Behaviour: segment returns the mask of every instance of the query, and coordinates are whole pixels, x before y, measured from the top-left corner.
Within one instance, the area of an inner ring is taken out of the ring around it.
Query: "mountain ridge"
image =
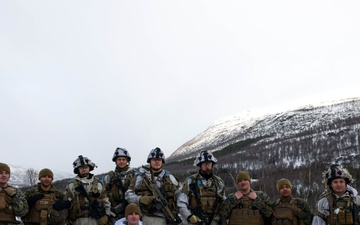
[[[247,111],[217,120],[205,130],[192,139],[186,142],[182,145],[167,158],[167,161],[172,162],[184,157],[190,157],[198,153],[203,150],[217,151],[226,146],[245,139],[268,135],[272,135],[271,133],[256,126],[263,125],[265,120],[267,123],[267,128],[269,128],[270,124],[275,124],[277,120],[283,120],[283,123],[300,113],[313,110],[312,112],[320,111],[318,113],[333,119],[335,115],[339,111],[334,111],[330,108],[340,104],[342,106],[347,103],[351,103],[347,107],[351,107],[353,102],[356,109],[360,108],[360,97],[355,97],[338,100],[324,101],[317,104],[309,104],[298,107],[294,109],[289,109],[283,112],[277,112],[267,113],[264,111],[260,112],[256,112],[255,117],[251,112]],[[307,123],[307,126],[316,127],[316,118],[313,118],[313,123],[308,117],[309,121],[302,121]],[[348,118],[348,117],[355,116],[357,110],[351,110],[351,115],[342,115]],[[282,135],[288,136],[290,134],[277,131],[277,136]],[[305,127],[297,126],[298,130],[293,133],[302,131]],[[282,128],[286,126],[283,124],[279,123]]]

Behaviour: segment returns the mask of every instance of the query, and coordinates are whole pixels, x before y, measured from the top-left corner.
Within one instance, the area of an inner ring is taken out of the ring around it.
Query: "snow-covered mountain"
[[[13,165],[9,165],[11,172],[9,183],[11,185],[18,187],[22,187],[29,186],[30,184],[29,177],[28,179],[27,171],[33,168],[26,168],[18,166]],[[54,181],[56,181],[66,179],[72,177],[74,175],[66,172],[54,170],[51,171],[54,173]],[[38,172],[40,171],[35,171],[37,170],[33,171],[36,172],[36,180],[37,182]]]
[[[249,111],[225,118],[216,121],[204,131],[178,148],[167,160],[169,162],[180,161],[192,158],[202,150],[209,150],[215,152],[233,144],[248,140],[253,140],[251,144],[247,148],[257,152],[266,152],[266,158],[275,158],[276,162],[280,161],[285,164],[291,164],[295,166],[300,166],[318,159],[317,155],[325,150],[336,149],[342,150],[339,156],[329,156],[328,160],[334,160],[344,154],[343,150],[352,156],[359,155],[359,151],[360,109],[360,98],[349,98],[335,101],[322,102],[317,104],[301,106],[295,109],[281,112],[272,113],[264,111],[260,112],[253,112]],[[290,152],[296,151],[297,159],[289,159],[291,154],[284,158],[278,158],[279,155],[284,155],[285,151]],[[241,152],[235,152],[231,157],[241,154]],[[242,155],[242,163],[247,158]],[[307,153],[309,157],[301,154]]]

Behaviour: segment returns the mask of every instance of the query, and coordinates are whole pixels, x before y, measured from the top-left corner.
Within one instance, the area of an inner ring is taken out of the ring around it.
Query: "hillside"
[[[274,186],[277,179],[284,177],[291,179],[297,188],[297,195],[309,201],[316,199],[323,190],[321,172],[329,165],[336,162],[345,166],[353,173],[354,178],[358,180],[359,141],[360,127],[360,98],[352,98],[339,101],[322,103],[317,105],[309,105],[288,111],[268,114],[248,115],[241,114],[232,117],[218,120],[203,132],[177,149],[167,160],[166,170],[174,171],[182,179],[188,174],[198,169],[192,166],[196,154],[203,150],[211,150],[218,159],[217,171],[226,182],[230,192],[234,186],[232,178],[238,170],[247,170],[259,181],[254,184],[274,197],[278,196]],[[355,187],[360,185],[355,183]]]

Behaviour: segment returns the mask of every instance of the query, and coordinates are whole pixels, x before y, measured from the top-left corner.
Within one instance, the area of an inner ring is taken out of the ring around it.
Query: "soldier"
[[[343,224],[350,225],[359,224],[359,214],[360,196],[358,195],[358,191],[349,185],[354,181],[348,170],[336,164],[335,165],[331,165],[329,169],[323,173],[323,181],[325,185],[325,191],[315,207],[314,216],[312,224],[315,225],[338,225]]]
[[[309,205],[303,200],[298,198],[294,198],[291,196],[292,186],[291,182],[287,179],[283,178],[276,182],[276,187],[279,192],[280,197],[273,205],[273,214],[271,220],[271,225],[289,225],[287,224],[296,225],[311,225],[312,215]]]
[[[116,166],[114,171],[109,171],[103,179],[104,184],[106,188],[108,198],[109,198],[112,207],[111,210],[116,216],[110,218],[113,223],[120,218],[125,217],[125,208],[128,204],[125,198],[125,194],[134,176],[134,170],[129,167],[131,159],[129,152],[123,148],[117,148],[114,153],[112,160]]]
[[[29,207],[29,212],[25,215],[24,219],[25,225],[36,225],[57,224],[61,225],[64,224],[68,214],[67,210],[71,205],[70,201],[65,200],[65,197],[63,193],[55,188],[52,184],[53,178],[53,172],[47,168],[43,168],[39,173],[39,182],[36,187],[30,189],[25,192],[25,196],[27,200]]]
[[[73,162],[74,173],[78,175],[69,182],[69,183],[66,187],[66,195],[67,199],[71,201],[71,206],[69,210],[69,219],[71,224],[76,225],[102,225],[107,224],[108,220],[108,216],[110,216],[110,203],[106,194],[105,188],[99,178],[95,177],[90,171],[92,171],[96,165],[88,158],[81,155]]]
[[[20,189],[7,185],[10,178],[10,167],[4,163],[0,163],[0,225],[8,225],[17,224],[21,223],[21,217],[25,215],[28,211],[28,205],[24,195]]]
[[[133,203],[131,203],[127,205],[125,209],[125,217],[120,219],[121,220],[116,221],[115,225],[142,225],[142,223],[140,220],[141,216],[141,212],[140,208],[137,204]]]
[[[165,163],[165,156],[161,149],[157,147],[157,148],[151,150],[148,156],[147,161],[151,167],[143,166],[137,171],[133,180],[126,193],[126,199],[129,203],[131,202],[140,205],[141,210],[143,213],[143,223],[146,225],[155,225],[178,224],[180,223],[180,219],[177,214],[176,201],[176,191],[178,190],[179,186],[177,179],[167,171],[162,168]]]
[[[269,219],[272,213],[271,201],[267,194],[261,191],[255,191],[250,187],[251,181],[250,176],[248,172],[243,171],[238,173],[236,178],[237,186],[240,190],[228,196],[220,210],[221,217],[228,220],[228,225],[262,225],[266,222],[264,221]]]
[[[220,218],[218,214],[220,205],[225,199],[224,183],[221,178],[213,173],[213,168],[217,160],[210,151],[201,151],[199,156],[194,160],[194,166],[199,167],[199,172],[190,176],[185,180],[184,185],[178,199],[177,203],[180,212],[183,217],[186,218],[189,223],[194,224],[216,225],[221,223]]]

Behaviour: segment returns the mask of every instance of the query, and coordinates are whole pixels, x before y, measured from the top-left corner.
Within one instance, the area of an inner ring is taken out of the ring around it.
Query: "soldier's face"
[[[49,187],[50,186],[53,179],[53,178],[47,175],[44,175],[46,176],[42,176],[40,179],[40,182],[41,186],[45,187]]]
[[[132,213],[127,216],[128,223],[126,224],[131,225],[138,225],[139,219],[140,219],[140,215],[136,213]]]
[[[89,166],[85,166],[87,165],[79,167],[79,172],[82,177],[87,177],[89,174],[90,170]]]
[[[243,179],[239,181],[238,184],[239,187],[241,191],[246,193],[247,192],[250,190],[250,182],[249,180],[245,180]]]
[[[341,178],[337,178],[333,180],[332,179],[331,186],[331,187],[334,193],[338,195],[343,195],[341,194],[345,193],[346,189],[346,184],[345,179]]]
[[[3,170],[5,171],[1,171],[0,176],[0,186],[5,187],[6,187],[7,184],[10,177],[10,175],[7,171]]]
[[[120,168],[124,168],[126,167],[128,162],[127,159],[128,158],[122,157],[118,157],[116,160],[116,165]]]
[[[279,192],[282,198],[283,197],[289,197],[291,194],[291,189],[289,185],[283,184],[285,185],[283,185],[279,188]]]
[[[205,174],[210,174],[212,170],[212,162],[204,162],[202,163],[201,164],[201,171]]]
[[[150,160],[150,164],[152,169],[156,171],[156,170],[160,170],[162,168],[163,162],[162,164],[162,159],[161,159],[154,158]]]

